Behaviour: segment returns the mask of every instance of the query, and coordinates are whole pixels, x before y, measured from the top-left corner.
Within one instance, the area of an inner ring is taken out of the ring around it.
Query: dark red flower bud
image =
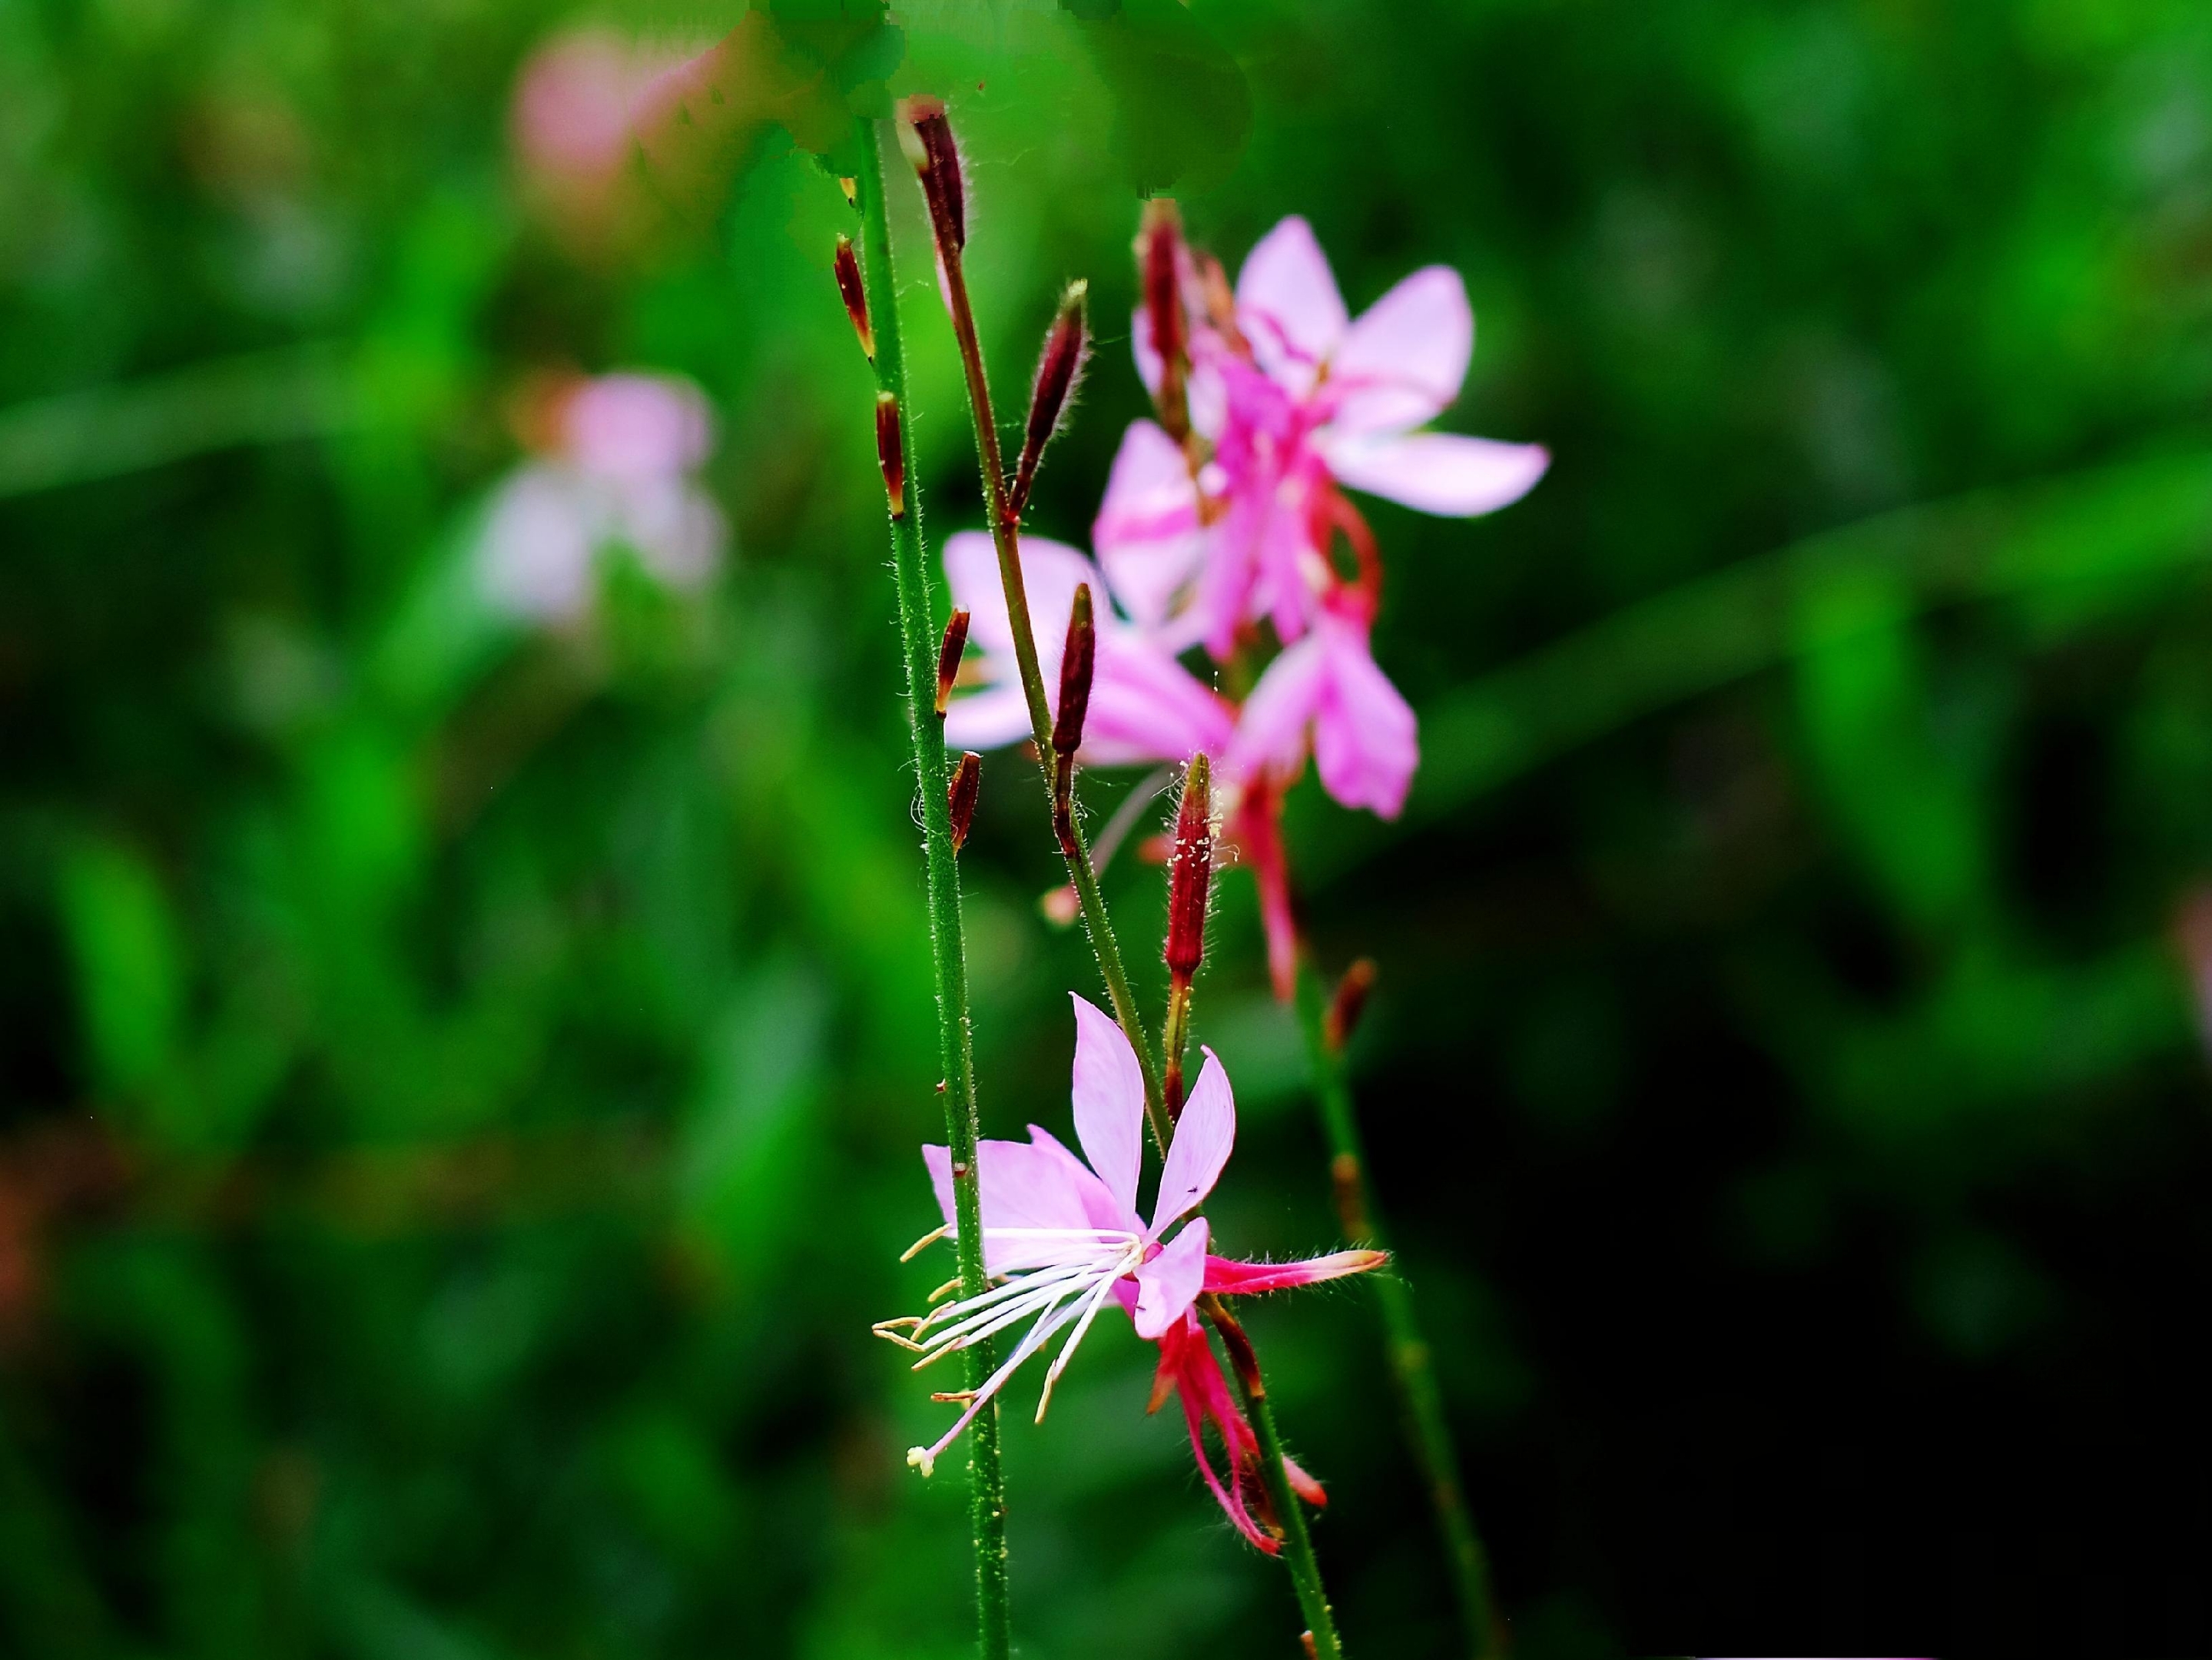
[[[1070,757],[1080,745],[1091,688],[1095,663],[1096,636],[1092,599],[1087,582],[1076,587],[1061,663],[1060,692],[1051,741],[1055,754]]]
[[[945,715],[963,654],[970,621],[970,613],[965,610],[955,609],[944,631],[939,656],[934,712],[941,719]]]
[[[1205,929],[1209,900],[1213,833],[1208,759],[1202,752],[1193,757],[1186,774],[1170,866],[1169,922],[1164,958],[1174,982],[1187,983],[1194,977],[1203,958]]]
[[[1179,214],[1172,200],[1155,198],[1146,204],[1140,226],[1138,246],[1146,316],[1152,344],[1163,365],[1156,399],[1164,429],[1180,444],[1188,435],[1187,391],[1188,337],[1180,280],[1182,237]]]
[[[948,786],[948,804],[952,845],[956,854],[963,847],[970,828],[980,787],[981,756],[973,751],[964,751]]]
[[[1362,958],[1351,964],[1336,988],[1324,1022],[1324,1037],[1330,1049],[1341,1050],[1356,1030],[1379,970],[1371,958]]]
[[[915,162],[930,210],[941,254],[949,258],[965,246],[964,188],[957,152],[942,100],[921,94],[906,100],[905,112],[918,149]]]
[[[1029,414],[1024,443],[1008,501],[1007,513],[1018,518],[1026,503],[1042,453],[1057,429],[1090,354],[1086,311],[1087,283],[1078,280],[1068,286],[1040,356]]]
[[[875,343],[856,252],[849,237],[840,234],[836,243],[835,259],[836,279],[847,311],[866,356],[872,362],[875,353]]]
[[[878,393],[876,410],[876,428],[879,461],[888,497],[890,514],[895,520],[903,517],[904,472],[900,411],[896,395],[887,391]]]

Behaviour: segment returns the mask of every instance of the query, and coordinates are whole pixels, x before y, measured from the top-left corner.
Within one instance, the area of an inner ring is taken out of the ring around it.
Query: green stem
[[[1386,1353],[1398,1393],[1407,1439],[1423,1475],[1442,1536],[1473,1656],[1486,1660],[1504,1651],[1486,1553],[1458,1476],[1458,1460],[1430,1350],[1418,1320],[1412,1288],[1394,1257],[1390,1270],[1371,1276],[1383,1319]],[[1316,1104],[1331,1153],[1331,1177],[1344,1237],[1352,1245],[1389,1250],[1387,1230],[1367,1183],[1364,1150],[1341,1049],[1330,1040],[1328,1024],[1328,994],[1313,969],[1302,964],[1297,983],[1297,1012],[1315,1083]]]
[[[890,520],[894,573],[906,677],[908,722],[921,806],[929,918],[936,976],[945,1127],[952,1165],[960,1281],[963,1298],[986,1292],[976,1152],[979,1127],[968,1002],[960,889],[948,809],[946,750],[934,709],[939,632],[922,544],[912,413],[908,404],[877,124],[863,119],[858,125],[858,201],[863,228],[863,277],[876,344],[875,368],[879,387],[899,400],[904,463],[903,512]],[[1006,1660],[1010,1651],[1005,1493],[996,1404],[977,1414],[969,1432],[970,1519],[976,1570],[980,1652],[984,1660]],[[978,1389],[994,1370],[992,1347],[984,1342],[965,1349],[967,1387]]]
[[[1055,800],[1050,709],[1036,648],[1019,555],[1018,515],[1009,510],[1000,441],[959,248],[939,245],[939,252],[945,296],[964,371],[983,483],[1016,654],[1050,815]],[[1241,1389],[1261,1441],[1262,1474],[1285,1529],[1285,1560],[1321,1660],[1340,1660],[1340,1648],[1304,1519],[1283,1469],[1280,1439],[1249,1343],[1217,1300],[1210,1298],[1209,1316],[1225,1338],[1235,1329],[1246,1364],[1237,1368]],[[1064,855],[1089,936],[1116,1017],[1140,1064],[1148,1121],[1157,1146],[1164,1157],[1175,1133],[1164,1104],[1160,1069],[1132,993],[1115,933],[1103,903],[1086,841],[1079,822]]]

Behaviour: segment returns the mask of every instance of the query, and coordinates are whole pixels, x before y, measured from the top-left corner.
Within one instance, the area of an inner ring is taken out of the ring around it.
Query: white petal
[[[1542,446],[1510,444],[1456,435],[1425,432],[1380,441],[1332,442],[1326,450],[1330,466],[1341,483],[1425,512],[1447,516],[1471,516],[1492,511],[1522,497],[1538,482],[1548,465],[1549,453]]]
[[[1331,363],[1330,385],[1340,399],[1333,424],[1341,432],[1399,432],[1432,419],[1457,397],[1471,357],[1474,322],[1461,276],[1446,266],[1431,266],[1415,272],[1397,284],[1352,324]]]

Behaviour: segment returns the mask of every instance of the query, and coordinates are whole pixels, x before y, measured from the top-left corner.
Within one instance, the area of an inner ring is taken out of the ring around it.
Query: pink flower
[[[1137,1058],[1118,1025],[1086,1000],[1073,997],[1079,1033],[1071,1086],[1075,1126],[1087,1163],[1036,1125],[1027,1143],[986,1140],[978,1147],[983,1250],[991,1290],[877,1329],[921,1354],[916,1369],[1018,1326],[1028,1329],[980,1389],[941,1397],[962,1402],[964,1410],[936,1444],[911,1450],[908,1461],[925,1475],[1023,1364],[1065,1329],[1073,1329],[1048,1367],[1036,1417],[1098,1314],[1115,1302],[1131,1316],[1139,1335],[1162,1347],[1152,1408],[1171,1386],[1181,1395],[1195,1457],[1211,1489],[1240,1532],[1265,1551],[1275,1548],[1249,1512],[1257,1442],[1229,1391],[1193,1305],[1202,1292],[1251,1295],[1372,1270],[1387,1260],[1380,1251],[1352,1250],[1290,1264],[1238,1262],[1208,1255],[1208,1224],[1193,1214],[1213,1188],[1234,1145],[1235,1109],[1229,1079],[1212,1051],[1187,1099],[1161,1175],[1149,1222],[1136,1208],[1144,1135],[1143,1084]],[[945,1224],[939,1234],[957,1231],[951,1157],[944,1146],[923,1149]],[[1210,1422],[1223,1440],[1230,1466],[1225,1484],[1209,1462],[1202,1431]],[[1300,1489],[1320,1503],[1320,1488],[1297,1471]]]
[[[681,52],[641,47],[608,30],[588,28],[556,36],[534,52],[520,70],[510,112],[510,137],[530,191],[578,253],[597,253],[617,230],[626,206],[623,192],[637,149],[639,124],[655,106],[657,83],[684,58]]]
[[[1243,707],[1224,765],[1231,778],[1246,778],[1267,771],[1285,781],[1296,777],[1310,743],[1323,786],[1338,802],[1392,819],[1401,809],[1418,759],[1415,713],[1371,659],[1365,619],[1334,607],[1319,611],[1311,630],[1270,662]]]
[[[1098,765],[1182,762],[1199,751],[1218,752],[1229,744],[1233,714],[1226,703],[1179,663],[1170,650],[1114,611],[1115,593],[1089,558],[1061,543],[1024,537],[1021,556],[1025,589],[1048,698],[1056,702],[1061,658],[1076,587],[1091,584],[1097,633],[1092,688],[1085,725],[1083,758]],[[964,531],[948,538],[943,555],[954,605],[971,612],[970,641],[981,649],[981,689],[955,698],[947,711],[944,734],[949,745],[981,751],[1031,737],[994,545],[987,534]]]
[[[1235,288],[1233,328],[1194,327],[1190,406],[1193,426],[1215,446],[1212,462],[1182,489],[1181,512],[1167,509],[1171,482],[1152,437],[1139,441],[1144,461],[1115,479],[1096,541],[1109,567],[1152,563],[1152,575],[1127,578],[1133,589],[1178,588],[1194,564],[1185,539],[1202,520],[1209,549],[1186,602],[1198,610],[1198,631],[1217,659],[1229,656],[1245,623],[1269,619],[1285,645],[1301,637],[1338,580],[1326,557],[1332,534],[1352,512],[1337,489],[1346,484],[1431,514],[1460,517],[1490,512],[1525,495],[1549,464],[1544,448],[1419,429],[1456,398],[1471,356],[1474,325],[1462,279],[1447,267],[1426,267],[1403,280],[1354,321],[1306,221],[1295,216],[1282,222],[1251,251]],[[1139,372],[1157,392],[1160,366],[1142,313],[1133,328]],[[1158,496],[1143,513],[1133,510],[1140,497]]]
[[[569,384],[555,393],[543,413],[540,456],[517,469],[495,491],[475,552],[479,587],[494,607],[520,620],[538,623],[573,622],[587,610],[593,595],[592,569],[602,550],[613,544],[627,544],[651,575],[674,588],[696,588],[718,566],[727,535],[720,511],[691,477],[712,447],[712,424],[705,398],[690,381],[671,377],[620,373]]]

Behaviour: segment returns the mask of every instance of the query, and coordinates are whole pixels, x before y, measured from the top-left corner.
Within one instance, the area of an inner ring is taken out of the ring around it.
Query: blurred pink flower
[[[1508,504],[1532,489],[1549,463],[1544,448],[1419,429],[1456,398],[1471,356],[1474,325],[1462,279],[1447,267],[1429,266],[1401,281],[1356,320],[1350,319],[1328,263],[1304,219],[1285,218],[1250,252],[1235,289],[1233,329],[1194,325],[1189,400],[1193,426],[1214,448],[1197,478],[1176,484],[1166,460],[1181,455],[1158,430],[1126,441],[1095,539],[1109,567],[1150,566],[1124,575],[1133,593],[1177,594],[1195,614],[1189,624],[1218,659],[1230,655],[1245,623],[1267,619],[1285,645],[1300,639],[1339,581],[1327,556],[1334,533],[1358,519],[1338,489],[1345,484],[1441,516],[1474,516]],[[1141,311],[1133,330],[1139,369],[1157,392],[1161,366]],[[1204,557],[1190,551],[1191,534],[1203,526]]]
[[[877,1329],[921,1355],[917,1369],[1019,1325],[1029,1329],[979,1390],[951,1395],[964,1409],[936,1444],[912,1449],[908,1458],[924,1475],[1029,1358],[1072,1323],[1073,1331],[1048,1368],[1037,1414],[1041,1420],[1055,1383],[1108,1301],[1120,1303],[1142,1338],[1162,1346],[1152,1409],[1171,1387],[1181,1394],[1194,1456],[1212,1492],[1238,1530],[1265,1552],[1276,1548],[1254,1520],[1246,1499],[1258,1454],[1256,1440],[1227,1387],[1193,1305],[1200,1293],[1256,1294],[1367,1272],[1388,1260],[1382,1252],[1357,1250],[1282,1265],[1236,1262],[1208,1255],[1207,1222],[1194,1216],[1168,1239],[1162,1237],[1206,1200],[1228,1160],[1235,1138],[1235,1104],[1227,1075],[1210,1050],[1181,1115],[1148,1223],[1136,1207],[1145,1130],[1142,1077],[1134,1051],[1112,1019],[1080,996],[1073,997],[1079,1033],[1071,1085],[1075,1127],[1088,1164],[1036,1125],[1027,1143],[986,1140],[978,1148],[984,1257],[993,1289]],[[948,1233],[957,1231],[950,1151],[933,1146],[923,1149]],[[1225,1484],[1209,1462],[1202,1435],[1212,1422],[1229,1453]],[[1297,1470],[1300,1492],[1322,1503],[1320,1487]]]
[[[1021,556],[1025,589],[1048,701],[1056,704],[1061,658],[1076,587],[1091,584],[1097,631],[1093,684],[1084,729],[1083,757],[1098,766],[1183,761],[1200,751],[1218,754],[1230,742],[1233,714],[1229,705],[1176,660],[1173,652],[1115,611],[1115,593],[1096,566],[1080,552],[1057,541],[1024,537]],[[971,612],[970,641],[981,649],[981,688],[953,699],[945,721],[945,741],[956,749],[990,749],[1031,737],[1026,704],[1016,670],[1012,640],[994,544],[984,532],[963,532],[948,538],[943,554],[954,605]]]
[[[586,28],[556,36],[533,52],[520,72],[510,111],[510,137],[531,190],[556,226],[585,253],[600,251],[595,244],[615,232],[622,215],[623,186],[636,150],[639,125],[654,106],[656,84],[685,59],[682,52],[641,46],[608,29]]]
[[[595,561],[610,544],[627,545],[652,575],[673,588],[697,588],[717,569],[726,539],[726,521],[692,476],[712,447],[712,423],[703,395],[688,380],[620,373],[574,383],[555,394],[543,425],[543,454],[518,468],[495,489],[476,550],[480,590],[497,610],[533,623],[572,622],[587,611],[593,596]]]

